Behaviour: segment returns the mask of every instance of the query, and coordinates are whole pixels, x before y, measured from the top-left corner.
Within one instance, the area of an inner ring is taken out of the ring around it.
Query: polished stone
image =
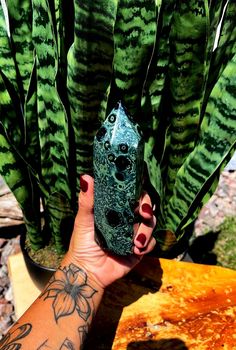
[[[135,220],[135,215],[134,213],[135,205],[141,194],[143,165],[144,143],[138,124],[134,122],[120,103],[119,103],[108,116],[99,130],[94,140],[94,158],[95,202],[94,207],[96,232],[98,236],[98,240],[103,247],[117,254],[122,255],[132,254],[133,249],[133,227]]]

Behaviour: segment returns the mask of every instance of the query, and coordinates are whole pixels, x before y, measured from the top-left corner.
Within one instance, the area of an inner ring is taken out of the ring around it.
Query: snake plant
[[[121,100],[129,112],[142,128],[145,139],[145,158],[152,197],[156,204],[157,224],[155,234],[162,251],[168,251],[183,237],[203,206],[213,193],[217,185],[219,174],[236,149],[236,2],[232,0],[200,0],[196,1],[160,0],[96,0],[92,1],[34,0],[6,0],[9,20],[10,36],[1,4],[0,12],[0,172],[15,196],[23,212],[28,236],[34,250],[40,249],[49,239],[53,241],[58,252],[63,252],[70,236],[71,227],[77,208],[77,195],[79,191],[79,176],[84,173],[92,173],[92,150],[94,135],[117,101]],[[40,202],[43,207],[44,223],[42,228],[40,217]]]

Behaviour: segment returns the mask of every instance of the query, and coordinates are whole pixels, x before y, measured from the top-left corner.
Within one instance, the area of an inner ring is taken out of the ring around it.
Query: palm
[[[84,237],[82,240],[81,233],[79,237],[76,235],[79,239],[73,246],[76,247],[76,255],[81,263],[85,266],[87,270],[94,274],[104,288],[116,280],[122,277],[126,274],[140,261],[140,257],[134,255],[125,257],[114,256],[105,251],[94,241],[94,235],[93,224],[91,228]]]
[[[134,254],[129,256],[124,257],[112,255],[101,248],[96,242],[94,238],[95,234],[94,227],[94,215],[93,211],[94,199],[94,183],[92,178],[84,174],[88,187],[85,192],[81,191],[79,198],[79,210],[76,217],[74,229],[70,245],[69,254],[72,258],[72,260],[83,265],[95,277],[102,287],[105,287],[126,274],[138,263],[143,255],[151,251],[155,244],[155,239],[151,237],[152,231],[155,225],[155,217],[150,213],[141,212],[139,213],[143,220],[139,225],[137,235],[140,230],[146,241],[145,245],[140,243],[137,239],[134,239]],[[151,203],[150,198],[147,194],[142,197],[142,200],[140,206],[145,203],[147,205],[151,208]]]

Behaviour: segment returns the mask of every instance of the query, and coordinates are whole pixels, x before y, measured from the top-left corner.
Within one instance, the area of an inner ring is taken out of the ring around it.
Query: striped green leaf
[[[173,16],[172,29],[170,34],[171,60],[169,67],[170,91],[169,99],[171,104],[169,133],[170,143],[168,151],[168,166],[166,174],[166,186],[165,197],[167,202],[172,193],[175,182],[176,175],[178,171],[191,151],[194,149],[199,127],[202,100],[203,98],[205,78],[206,71],[205,70],[207,56],[206,51],[206,44],[208,36],[209,20],[208,5],[208,1],[203,0],[201,1],[189,1],[188,4],[180,2],[176,8]]]
[[[14,50],[15,56],[14,56],[17,67],[17,70],[15,70],[18,74],[18,88],[23,90],[21,92],[22,103],[23,103],[28,90],[30,77],[32,71],[34,58],[33,52],[32,31],[32,7],[31,0],[6,0],[9,15],[11,38],[12,43]]]
[[[38,123],[39,135],[39,141],[41,153],[41,175],[47,188],[50,197],[45,199],[45,214],[48,221],[48,225],[57,244],[57,251],[63,250],[63,246],[60,229],[62,221],[66,220],[69,211],[72,216],[72,210],[69,204],[71,200],[71,191],[68,173],[69,146],[68,123],[66,111],[58,93],[56,80],[58,71],[58,54],[53,23],[49,5],[47,1],[32,0],[33,8],[33,19],[32,34],[33,42],[36,54],[37,96]],[[60,219],[54,209],[57,205],[53,205],[53,198],[57,202],[57,196],[63,196],[67,199],[64,203],[64,208],[61,204],[61,214]]]
[[[12,49],[9,37],[8,36],[4,13],[1,5],[0,7],[0,72],[1,76],[0,81],[1,98],[0,102],[1,106],[1,122],[3,123],[4,127],[8,134],[8,136],[17,147],[21,147],[22,143],[22,138],[24,130],[24,125],[23,116],[20,104],[18,84],[16,68]]]
[[[164,187],[162,182],[163,162],[161,163],[165,149],[168,142],[167,135],[168,116],[169,112],[166,108],[166,104],[168,107],[169,101],[165,101],[165,97],[168,93],[167,91],[168,71],[170,56],[170,33],[174,11],[176,4],[176,0],[172,0],[167,2],[163,2],[158,8],[157,35],[155,49],[145,85],[144,88],[144,93],[142,101],[142,112],[143,118],[140,122],[143,131],[147,140],[145,148],[145,160],[147,164],[151,182],[162,200],[163,196]]]
[[[76,184],[77,193],[79,190],[79,175],[83,173],[92,173],[92,148],[94,135],[99,127],[101,122],[105,117],[108,95],[110,88],[114,50],[114,36],[113,36],[117,10],[118,0],[97,0],[92,2],[87,1],[83,2],[74,1],[74,13],[75,17],[74,36],[74,41],[68,53],[68,71],[67,84],[71,115],[72,125],[75,137],[77,186]]]
[[[12,50],[10,39],[8,36],[7,27],[3,10],[2,5],[0,7],[0,56],[1,62],[0,64],[2,73],[7,79],[12,88],[13,89],[14,89],[17,94],[19,93],[18,86],[17,75],[17,71]]]
[[[229,59],[231,59],[236,51],[236,20],[235,16],[236,8],[236,3],[229,1],[227,6],[225,10],[219,33],[218,45],[212,55],[209,72],[204,99],[203,106],[203,111],[208,101],[209,95],[211,91],[225,67]],[[219,14],[221,15],[223,11]]]
[[[154,2],[148,2],[143,0],[138,2],[134,0],[129,1],[125,0],[120,0],[116,20],[114,36],[115,51],[114,56],[113,69],[114,81],[112,85],[112,89],[110,98],[113,105],[117,99],[121,99],[131,114],[139,121],[141,116],[137,115],[140,111],[143,88],[147,73],[147,69],[153,55],[156,40],[157,22],[157,9]]]
[[[236,70],[236,54],[225,68],[217,83],[214,87],[210,96],[205,115],[202,123],[198,141],[196,146],[179,171],[176,180],[175,189],[167,207],[166,214],[166,227],[181,237],[181,226],[182,222],[188,214],[192,206],[196,200],[197,196],[206,182],[212,177],[228,154],[235,147],[236,139],[236,111],[235,107],[236,103],[236,77],[234,73]],[[203,191],[201,200],[204,196]]]
[[[152,196],[156,203],[157,213],[156,237],[165,251],[185,235],[201,207],[212,194],[218,182],[218,177],[226,161],[236,147],[235,125],[236,85],[236,1],[204,0],[183,2],[174,0],[166,1],[103,0],[99,1],[27,0],[7,0],[10,22],[11,36],[9,40],[2,8],[0,8],[0,152],[7,156],[0,160],[0,168],[22,206],[33,244],[38,244],[34,235],[39,224],[35,217],[41,195],[45,211],[45,228],[51,232],[58,251],[63,251],[68,235],[65,226],[71,227],[76,207],[75,196],[79,191],[79,177],[81,173],[92,173],[92,150],[94,135],[107,114],[117,101],[121,100],[142,127],[145,139],[145,158],[151,183]],[[213,50],[217,27],[225,10],[217,49]],[[27,203],[36,208],[35,212],[30,211]]]
[[[0,122],[0,174],[4,179],[17,200],[19,205],[22,210],[27,231],[28,236],[31,243],[32,249],[36,250],[43,247],[43,238],[41,235],[39,201],[39,197],[37,189],[33,187],[27,166],[19,156],[8,140],[2,124]]]

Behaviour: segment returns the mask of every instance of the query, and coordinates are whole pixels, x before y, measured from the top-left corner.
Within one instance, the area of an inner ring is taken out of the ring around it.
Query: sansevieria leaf
[[[170,60],[170,33],[172,25],[173,16],[175,11],[176,1],[172,0],[167,2],[165,1],[161,3],[158,14],[157,30],[155,48],[150,66],[147,73],[147,79],[145,83],[142,104],[142,119],[140,122],[141,126],[147,140],[145,148],[145,159],[148,169],[151,182],[159,196],[159,200],[162,200],[164,188],[162,180],[161,170],[167,166],[162,161],[166,146],[169,142],[167,133],[170,119],[168,94],[169,94],[168,72]],[[161,210],[161,205],[159,205],[159,210]]]
[[[0,173],[3,177],[18,202],[20,207],[22,210],[27,231],[27,234],[31,244],[32,249],[36,250],[43,247],[43,239],[41,235],[39,203],[36,207],[34,197],[34,193],[32,190],[31,183],[29,175],[27,168],[8,141],[3,129],[3,125],[0,125]]]
[[[2,107],[1,120],[7,133],[9,138],[13,141],[16,146],[19,147],[22,145],[22,138],[24,130],[23,114],[22,113],[20,103],[20,98],[18,86],[17,73],[13,52],[10,39],[8,35],[3,9],[1,4],[0,9],[0,60],[1,82],[2,100],[0,103]],[[7,115],[4,111],[5,107],[7,111]]]
[[[32,34],[32,7],[31,0],[6,0],[8,10],[10,26],[11,40],[13,48],[15,55],[15,59],[17,70],[15,70],[18,74],[18,84],[19,92],[21,92],[22,102],[23,103],[28,90],[30,77],[32,71],[34,59],[33,49]]]
[[[84,173],[93,174],[92,161],[94,136],[104,119],[120,99],[140,126],[145,140],[146,181],[144,189],[149,191],[156,209],[157,223],[155,235],[161,249],[169,251],[171,247],[183,238],[188,236],[190,228],[201,208],[214,192],[220,174],[236,147],[236,2],[230,0],[200,1],[156,0],[151,1],[117,0],[84,1],[68,0],[6,0],[8,10],[10,35],[8,29],[1,4],[0,10],[0,171],[22,207],[30,240],[34,248],[41,247],[44,232],[51,236],[58,252],[64,252],[72,230],[71,225],[77,209],[77,196],[80,189],[79,176]],[[44,227],[41,233],[39,207],[40,199],[44,210]]]
[[[92,173],[92,148],[94,136],[105,116],[107,105],[108,94],[110,90],[114,50],[114,29],[117,11],[118,0],[97,0],[92,2],[86,1],[84,2],[74,1],[75,26],[74,27],[74,41],[68,53],[68,73],[67,84],[71,115],[71,119],[75,137],[76,162],[77,184],[76,183],[77,193],[79,190],[79,175],[83,173]]]
[[[67,219],[69,212],[72,217],[72,209],[70,208],[71,192],[68,175],[68,157],[69,153],[68,132],[68,123],[66,111],[57,91],[57,84],[56,79],[58,71],[58,57],[56,41],[52,18],[49,5],[46,0],[42,1],[32,0],[33,8],[33,27],[32,32],[33,42],[36,54],[37,97],[39,139],[41,154],[41,175],[48,189],[50,197],[50,205],[47,205],[48,198],[45,198],[45,214],[47,217],[47,223],[53,235],[57,250],[59,251],[63,250],[63,239],[61,233],[61,226],[63,221]],[[65,196],[64,206],[60,206],[60,216],[55,209],[57,205],[53,205],[53,197],[57,203],[57,196]]]
[[[113,81],[110,99],[111,107],[113,107],[117,99],[121,99],[126,107],[136,120],[141,120],[140,116],[141,98],[143,92],[143,88],[146,77],[148,65],[150,64],[154,49],[156,40],[157,20],[157,9],[154,2],[140,1],[138,2],[134,0],[129,1],[125,0],[120,0],[117,13],[114,36],[114,43],[115,47],[113,69]]]
[[[236,142],[236,92],[235,88],[236,84],[236,76],[234,73],[236,70],[236,54],[230,62],[229,61],[218,81],[212,90],[201,127],[197,144],[179,171],[176,180],[174,192],[167,207],[166,214],[166,224],[169,230],[181,235],[181,223],[188,214],[196,198],[202,187],[209,178],[214,175],[222,161],[226,158],[228,153],[231,152]]]
[[[200,119],[201,109],[201,105],[203,97],[206,71],[206,47],[209,24],[208,1],[203,0],[201,1],[189,1],[188,3],[180,2],[176,8],[173,16],[172,29],[170,35],[170,39],[171,59],[169,67],[170,91],[170,101],[171,105],[169,135],[170,139],[167,162],[165,200],[168,201],[172,193],[175,182],[176,175],[178,171],[191,151],[194,149],[197,136]]]

